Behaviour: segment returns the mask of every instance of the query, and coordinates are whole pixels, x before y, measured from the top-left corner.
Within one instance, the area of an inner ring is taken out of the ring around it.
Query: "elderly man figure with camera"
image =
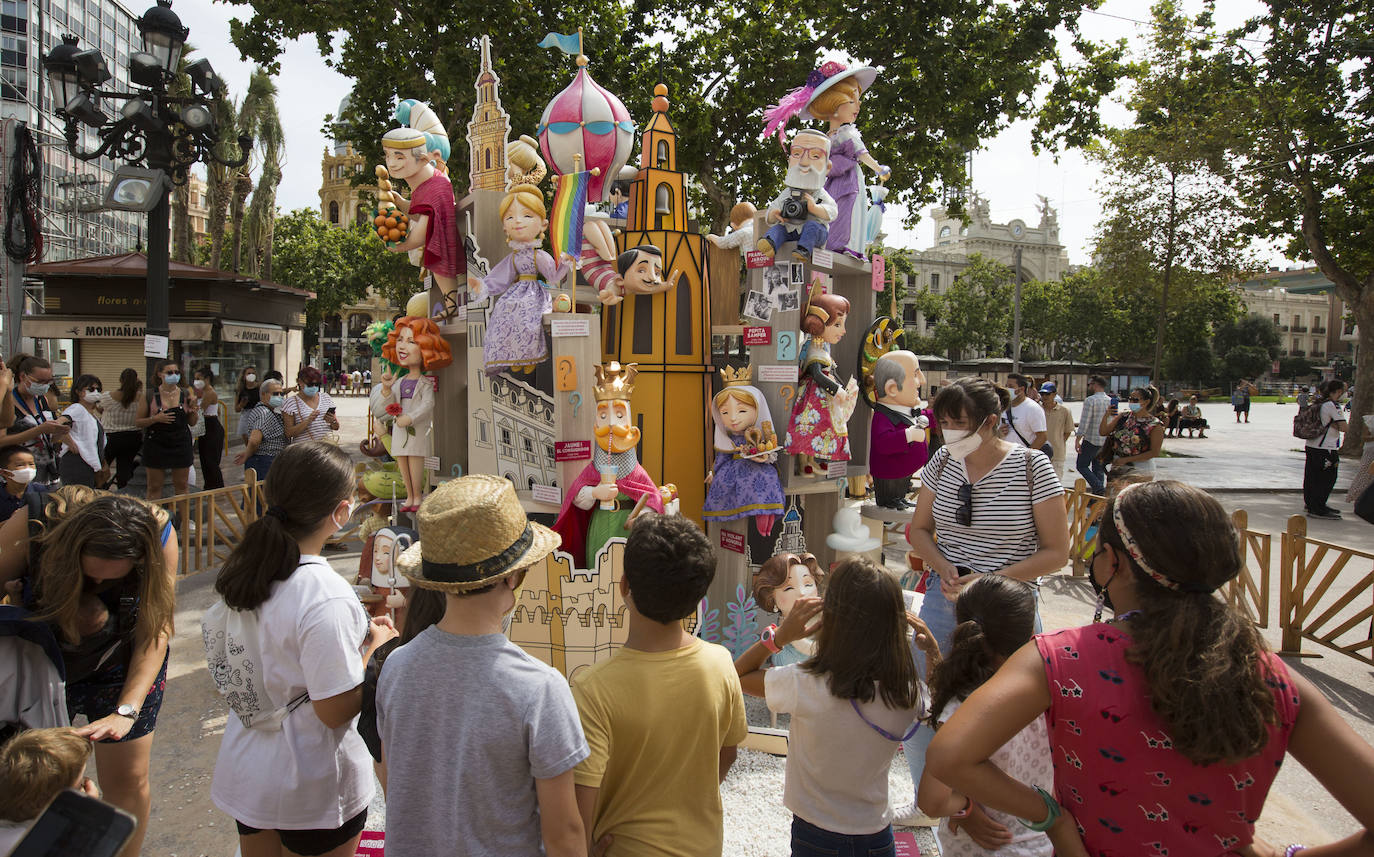
[[[774,224],[757,244],[758,250],[770,257],[774,256],[779,246],[788,241],[796,241],[794,257],[801,261],[809,261],[816,246],[824,247],[828,236],[828,223],[837,216],[838,204],[823,188],[830,169],[830,141],[827,135],[816,131],[802,130],[794,135],[791,146],[785,190],[770,205],[765,215],[766,222]]]

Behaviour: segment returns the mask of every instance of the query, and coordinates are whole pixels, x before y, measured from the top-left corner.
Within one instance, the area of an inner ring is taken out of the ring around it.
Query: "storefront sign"
[[[563,441],[555,442],[555,462],[586,460],[592,457],[591,440],[581,441]]]
[[[285,345],[285,331],[274,328],[222,323],[222,341],[266,345]]]
[[[745,346],[757,346],[770,344],[772,340],[772,328],[765,326],[746,326],[743,333]]]
[[[143,339],[146,335],[146,321],[103,318],[70,318],[30,317],[22,318],[22,332],[24,336],[42,339]],[[172,322],[170,326],[171,339],[185,341],[204,341],[211,339],[211,322]]]

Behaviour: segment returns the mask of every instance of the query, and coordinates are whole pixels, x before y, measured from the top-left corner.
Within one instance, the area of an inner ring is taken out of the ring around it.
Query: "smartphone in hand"
[[[11,857],[115,857],[135,831],[136,821],[132,814],[71,788],[58,794],[11,853]]]
[[[335,407],[329,407],[331,408],[327,409],[327,414],[332,415],[336,413],[337,408]]]

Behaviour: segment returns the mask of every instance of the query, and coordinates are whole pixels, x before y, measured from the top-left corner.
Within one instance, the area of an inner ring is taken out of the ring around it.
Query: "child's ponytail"
[[[992,677],[1001,663],[1029,640],[1033,632],[1035,615],[1035,600],[1033,590],[1029,584],[998,574],[988,574],[980,577],[963,589],[955,603],[956,626],[950,648],[936,666],[930,678],[932,702],[929,723],[936,725],[943,710],[951,700],[962,700]]]

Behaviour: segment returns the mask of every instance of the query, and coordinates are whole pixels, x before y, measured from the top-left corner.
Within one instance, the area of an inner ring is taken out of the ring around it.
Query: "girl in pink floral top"
[[[1238,854],[1278,857],[1371,854],[1374,840],[1366,830],[1374,823],[1374,749],[1358,737],[1312,684],[1268,650],[1254,625],[1215,594],[1242,569],[1239,536],[1221,505],[1206,492],[1175,481],[1130,484],[1106,505],[1089,571],[1100,602],[1116,611],[1115,621],[1038,636],[967,700],[937,734],[927,754],[927,768],[942,781],[987,806],[1010,813],[1034,829],[1047,830],[1058,855],[1204,857]],[[1277,846],[1254,839],[1254,826],[1271,785],[1288,751],[1367,829],[1326,847]],[[1046,718],[1055,770],[1053,794],[1004,778],[984,763],[1000,746],[1043,713]]]
[[[1110,408],[1099,426],[1101,434],[1110,436],[1114,444],[1109,479],[1113,481],[1129,477],[1153,478],[1155,471],[1155,459],[1162,449],[1164,437],[1164,424],[1153,414],[1160,399],[1159,391],[1153,386],[1134,388],[1129,395],[1124,414],[1114,413]]]

